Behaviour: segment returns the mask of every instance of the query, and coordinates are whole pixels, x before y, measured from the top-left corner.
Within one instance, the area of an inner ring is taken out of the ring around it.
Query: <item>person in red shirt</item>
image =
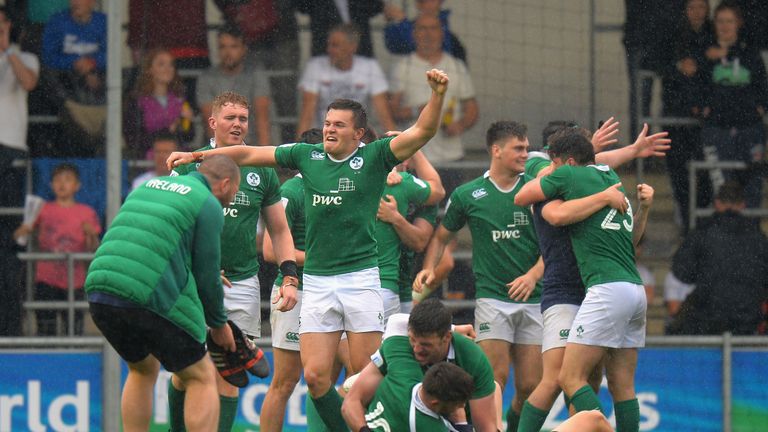
[[[74,165],[63,163],[54,168],[51,183],[51,187],[55,196],[54,201],[45,203],[33,225],[23,224],[13,233],[16,238],[36,232],[37,252],[90,252],[96,249],[102,229],[97,214],[92,207],[77,202],[74,197],[80,187],[79,171]],[[39,261],[36,266],[35,280],[36,284],[35,301],[65,301],[68,297],[68,276],[66,259],[55,261]],[[57,335],[57,310],[37,310],[36,314],[37,320],[37,331],[39,335]],[[85,261],[75,261],[73,276],[73,287],[75,291],[75,299],[80,300],[84,299],[82,288],[84,284],[87,266]],[[77,311],[75,317],[75,334],[82,334],[83,326],[83,311]],[[66,334],[66,324],[62,330]]]

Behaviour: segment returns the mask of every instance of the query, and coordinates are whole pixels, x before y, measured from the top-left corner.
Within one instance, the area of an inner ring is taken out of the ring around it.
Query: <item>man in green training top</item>
[[[647,303],[644,288],[635,266],[632,238],[634,225],[632,209],[627,200],[628,209],[624,214],[606,206],[586,219],[570,226],[572,247],[587,293],[575,317],[569,334],[559,378],[562,389],[570,399],[576,411],[592,410],[601,408],[598,398],[587,382],[588,376],[605,355],[606,374],[614,401],[618,431],[637,431],[639,427],[639,407],[634,388],[634,375],[637,363],[637,348],[644,346]],[[517,196],[514,202],[523,205],[555,198],[573,200],[594,194],[620,182],[619,177],[607,165],[595,165],[594,149],[588,139],[580,134],[570,134],[554,141],[549,150],[555,170],[550,175],[530,181]]]
[[[473,257],[472,266],[476,281],[475,329],[478,343],[492,364],[496,381],[501,389],[505,388],[511,364],[515,373],[514,379],[515,393],[508,414],[509,430],[516,430],[516,421],[525,400],[541,379],[542,369],[541,360],[542,322],[540,310],[540,280],[544,269],[539,253],[538,244],[529,207],[516,206],[512,200],[525,183],[523,175],[528,150],[527,128],[523,125],[509,120],[492,123],[487,132],[486,142],[491,159],[489,170],[484,175],[461,186],[452,193],[443,219],[428,248],[423,269],[414,280],[414,289],[419,292],[424,284],[430,284],[434,276],[434,270],[446,247],[464,225],[468,225],[472,238]],[[502,407],[498,407],[497,417],[501,417]]]
[[[312,145],[300,143],[275,147],[255,147],[235,146],[194,153],[173,153],[167,161],[170,166],[198,161],[207,154],[226,154],[242,165],[265,166],[281,166],[299,170],[305,182],[306,246],[303,285],[303,302],[300,314],[300,345],[302,365],[311,398],[327,427],[335,431],[346,427],[340,413],[341,399],[331,383],[332,368],[342,331],[348,335],[353,373],[360,371],[380,344],[383,327],[384,311],[379,277],[376,243],[373,235],[375,218],[387,173],[400,162],[409,158],[432,138],[439,128],[440,114],[449,78],[441,71],[434,69],[425,73],[432,94],[415,124],[398,136],[385,138],[363,145],[360,141],[367,128],[367,116],[361,104],[340,98],[329,105],[323,129],[323,144]]]
[[[109,342],[128,364],[128,376],[122,395],[123,431],[148,431],[151,419],[154,388],[161,364],[179,377],[188,390],[184,422],[188,431],[208,432],[215,430],[219,415],[215,382],[215,368],[205,350],[206,326],[210,327],[213,340],[231,351],[236,349],[223,307],[223,294],[220,276],[220,236],[223,224],[222,207],[234,198],[240,179],[238,167],[226,157],[221,156],[205,160],[196,173],[183,177],[159,177],[143,184],[129,195],[105,236],[90,266],[85,286],[93,320]]]
[[[258,338],[261,334],[260,286],[258,278],[257,227],[258,219],[262,216],[267,230],[271,235],[277,260],[286,275],[279,290],[281,299],[280,310],[289,310],[295,306],[298,284],[293,242],[281,201],[279,180],[274,169],[259,167],[242,167],[239,188],[234,198],[223,210],[225,222],[221,240],[222,250],[221,265],[225,275],[233,285],[224,291],[224,304],[228,318],[237,324],[249,338]],[[243,140],[248,131],[248,102],[246,98],[234,92],[226,92],[217,96],[212,103],[212,115],[208,123],[214,134],[209,145],[199,150],[205,152],[215,148],[234,147],[245,147]],[[237,413],[239,390],[219,376],[217,382],[221,401],[220,432],[230,432]],[[180,430],[184,403],[183,386],[174,378],[169,386],[169,403],[171,407],[171,431]],[[195,163],[175,167],[170,175],[184,175],[197,170]]]

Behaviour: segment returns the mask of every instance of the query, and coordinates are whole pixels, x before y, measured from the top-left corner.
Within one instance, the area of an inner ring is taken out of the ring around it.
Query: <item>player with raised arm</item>
[[[324,124],[322,145],[296,144],[277,147],[255,147],[235,146],[210,150],[209,154],[221,153],[230,156],[240,165],[267,166],[281,166],[299,170],[305,181],[305,207],[307,227],[300,334],[300,345],[302,365],[311,398],[327,427],[335,431],[346,427],[340,412],[341,400],[331,381],[332,366],[342,331],[347,331],[353,372],[360,371],[380,344],[384,311],[378,270],[376,244],[373,235],[375,218],[387,173],[396,165],[410,157],[428,142],[438,129],[448,78],[443,72],[433,69],[426,73],[427,82],[432,91],[431,97],[414,125],[398,136],[385,138],[362,146],[360,141],[366,129],[367,115],[359,103],[348,100],[337,100],[329,105]],[[168,160],[170,166],[197,161],[207,153],[173,153]]]
[[[632,210],[627,201],[626,213],[605,206],[585,219],[570,226],[572,248],[587,291],[585,298],[572,323],[558,381],[577,411],[600,409],[600,404],[594,391],[587,383],[588,377],[606,354],[606,370],[610,390],[614,399],[616,416],[620,430],[639,430],[639,407],[634,390],[634,373],[637,362],[637,348],[644,346],[646,301],[644,289],[634,263]],[[549,149],[554,170],[550,175],[532,180],[520,191],[515,200],[519,205],[527,205],[553,198],[573,200],[590,196],[620,182],[618,177],[607,165],[595,165],[594,151],[589,140],[581,134],[569,134],[553,142]],[[546,205],[542,212],[547,215]]]
[[[523,406],[518,432],[540,431],[550,410],[561,390],[558,381],[564,351],[571,325],[585,294],[585,290],[572,249],[568,229],[551,224],[549,219],[562,226],[566,218],[571,218],[571,222],[588,217],[592,213],[609,204],[622,211],[626,208],[625,195],[613,186],[591,196],[566,202],[560,200],[547,207],[548,213],[543,215],[542,210],[550,201],[537,202],[533,207],[534,222],[545,267],[542,283],[542,296],[541,307],[544,324],[542,348],[543,374],[542,379]],[[647,157],[665,151],[669,143],[664,132],[648,136],[645,128],[634,144],[621,149],[601,153],[595,156],[599,160],[607,160],[614,166],[633,154],[639,157]],[[543,139],[545,144],[569,134],[582,134],[589,137],[590,133],[573,122],[551,122],[543,131]],[[526,175],[531,178],[551,173],[551,160],[546,152],[531,152],[526,165]],[[618,124],[611,118],[591,136],[594,149],[604,148],[602,144]],[[602,369],[590,376],[590,384],[596,393],[602,379]],[[650,200],[643,200],[644,193],[654,190],[644,184],[641,196],[641,211],[646,205],[650,207]]]
[[[414,281],[414,289],[418,292],[434,278],[434,268],[439,261],[445,248],[464,225],[468,225],[472,237],[473,269],[476,279],[477,299],[475,313],[475,327],[478,342],[493,366],[495,379],[501,389],[505,388],[511,363],[514,370],[515,394],[507,417],[510,430],[515,430],[522,404],[541,379],[541,350],[542,322],[539,308],[540,288],[538,282],[543,272],[543,263],[540,258],[530,210],[514,204],[513,199],[525,182],[523,175],[528,149],[527,129],[524,125],[509,121],[492,123],[487,132],[486,142],[491,159],[489,170],[483,176],[457,188],[452,194],[442,221],[429,245],[423,268]],[[502,406],[497,413],[500,419]]]
[[[224,305],[228,316],[249,338],[258,338],[261,334],[261,317],[256,240],[258,219],[261,215],[274,243],[275,253],[283,274],[287,275],[280,288],[282,299],[281,310],[291,310],[296,302],[298,282],[293,242],[281,201],[279,180],[274,168],[240,167],[241,177],[238,193],[224,210],[225,221],[221,239],[222,251],[221,263],[224,274],[233,285],[224,291]],[[208,152],[216,148],[239,147],[247,148],[242,141],[248,130],[248,103],[245,97],[230,91],[216,97],[212,104],[212,115],[208,123],[214,134],[209,146],[204,147],[200,152]],[[219,431],[230,431],[238,408],[239,389],[218,375],[218,383],[221,405]],[[169,385],[169,403],[171,407],[171,430],[179,430],[183,416],[184,390],[178,379],[174,378]],[[197,170],[197,164],[176,165],[170,175],[183,175]],[[264,369],[262,373],[266,376],[268,369]]]
[[[415,367],[421,373],[432,365],[446,361],[454,364],[471,375],[474,388],[469,398],[469,415],[475,430],[479,432],[491,432],[497,430],[494,405],[495,384],[491,367],[488,360],[481,349],[470,339],[456,332],[451,332],[451,314],[437,298],[429,298],[416,305],[409,316],[402,314],[393,316],[387,326],[384,342],[378,351],[371,357],[371,361],[353,383],[347,397],[349,402],[345,402],[345,417],[350,427],[355,432],[365,425],[366,402],[371,400],[376,390],[376,385],[371,385],[372,382],[378,383],[389,374],[414,367],[404,367],[402,362],[412,359],[416,361]],[[396,358],[395,364],[389,362]]]

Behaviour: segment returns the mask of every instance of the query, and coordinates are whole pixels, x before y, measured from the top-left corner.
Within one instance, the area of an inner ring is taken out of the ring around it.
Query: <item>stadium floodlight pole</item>
[[[107,103],[106,136],[106,186],[107,200],[105,225],[108,227],[120,208],[121,198],[121,180],[122,176],[121,151],[121,144],[122,118],[121,114],[122,100],[122,69],[121,65],[122,49],[122,11],[123,7],[120,0],[107,0],[106,5],[108,37],[107,42],[107,77],[106,81]]]

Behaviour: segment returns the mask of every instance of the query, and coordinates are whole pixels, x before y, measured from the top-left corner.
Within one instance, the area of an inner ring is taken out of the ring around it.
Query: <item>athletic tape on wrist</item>
[[[283,276],[288,276],[298,278],[297,269],[297,265],[295,261],[291,260],[284,260],[280,265],[280,270]]]

